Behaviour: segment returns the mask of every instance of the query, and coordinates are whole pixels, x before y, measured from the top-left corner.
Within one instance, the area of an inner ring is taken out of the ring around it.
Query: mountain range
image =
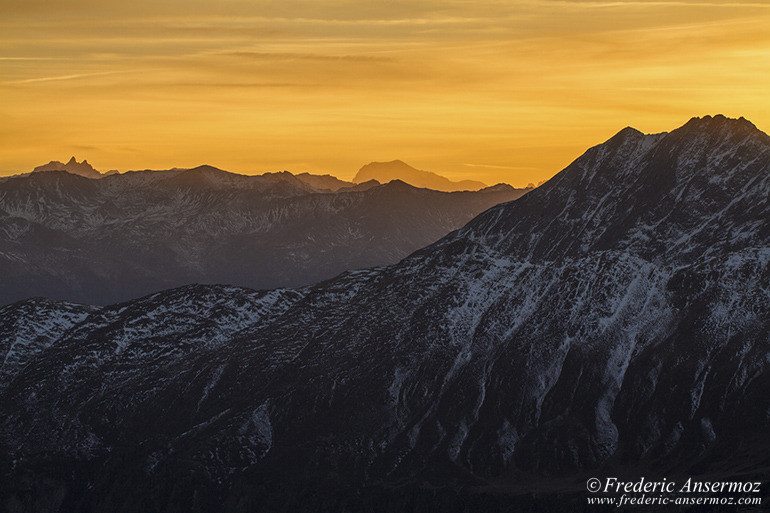
[[[419,188],[426,188],[445,192],[466,191],[475,191],[488,187],[484,183],[472,180],[452,181],[436,173],[419,170],[400,160],[395,160],[388,162],[372,162],[361,167],[352,181],[346,181],[329,174],[319,175],[305,172],[294,174],[287,171],[263,173],[261,176],[287,179],[289,175],[318,191],[336,192],[340,190],[355,189],[359,191],[362,185],[367,187],[396,180],[402,181]],[[47,164],[35,167],[33,172],[56,171],[64,171],[89,178],[100,178],[119,173],[115,170],[103,173],[95,169],[85,160],[78,162],[74,156],[65,164],[59,161],[51,161]],[[182,171],[180,167],[170,171]]]
[[[391,264],[456,229],[487,208],[518,197],[529,190],[500,185],[475,192],[447,193],[413,187],[399,181],[382,184],[372,180],[357,185],[328,176],[284,173],[270,173],[258,176],[239,175],[208,166],[186,169],[130,172],[92,178],[84,177],[85,161],[63,171],[42,171],[0,180],[0,266],[3,270],[0,286],[0,305],[35,296],[94,304],[110,304],[164,289],[192,283],[224,283],[255,288],[295,287],[309,285],[347,270]]]
[[[668,133],[645,135],[630,127],[588,151],[547,183],[518,199],[490,208],[459,229],[391,266],[350,272],[308,287],[258,292],[236,287],[194,285],[107,307],[83,306],[39,298],[0,308],[0,473],[0,496],[9,511],[584,511],[587,476],[703,477],[711,481],[761,480],[765,502],[770,471],[770,266],[770,138],[746,120],[707,115]]]

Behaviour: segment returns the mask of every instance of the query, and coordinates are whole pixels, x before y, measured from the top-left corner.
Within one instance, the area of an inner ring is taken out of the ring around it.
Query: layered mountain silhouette
[[[334,192],[344,188],[355,187],[356,183],[341,180],[331,175],[317,175],[308,173],[303,173],[295,174],[296,177],[309,185],[319,190],[328,190]]]
[[[66,164],[58,161],[52,161],[47,164],[39,166],[34,168],[33,172],[56,171],[65,171],[70,173],[88,178],[99,178],[117,173],[117,171],[111,171],[103,174],[92,167],[85,159],[81,162],[77,162],[74,155]]]
[[[484,183],[470,180],[452,181],[435,173],[416,169],[400,160],[396,160],[388,162],[372,162],[362,167],[352,181],[358,183],[374,180],[383,183],[395,180],[400,180],[416,187],[445,191],[454,191],[477,190],[487,187]]]
[[[92,307],[35,298],[0,309],[0,472],[0,492],[12,505],[33,499],[48,511],[572,511],[585,509],[585,476],[646,476],[647,480],[691,476],[717,481],[768,481],[770,388],[770,138],[744,119],[696,118],[672,132],[648,136],[629,128],[588,151],[546,184],[517,200],[491,208],[460,229],[391,266],[348,273],[307,288],[266,292],[222,286],[189,286],[109,307]],[[402,183],[370,190],[406,201],[398,192],[419,193]],[[79,181],[78,199],[88,194],[95,182]],[[319,195],[344,204],[353,198]]]
[[[0,287],[0,305],[35,296],[95,304],[106,304],[126,300],[163,289],[193,283],[222,283],[259,288],[306,286],[351,269],[391,264],[457,228],[488,207],[519,197],[527,191],[505,185],[480,192],[448,193],[414,188],[401,182],[353,184],[318,175],[274,173],[257,176],[238,175],[207,165],[188,170],[138,171],[91,179],[64,171],[41,171],[0,180],[0,267],[4,270]]]

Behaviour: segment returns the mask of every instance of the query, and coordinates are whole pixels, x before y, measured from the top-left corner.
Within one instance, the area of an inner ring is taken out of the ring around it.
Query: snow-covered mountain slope
[[[719,117],[696,119],[669,134],[645,136],[629,129],[589,151],[549,182],[520,199],[489,210],[458,231],[391,266],[349,273],[301,290],[264,293],[201,286],[177,290],[112,307],[98,308],[26,301],[3,308],[0,317],[22,319],[2,326],[4,336],[16,336],[22,324],[33,329],[17,336],[17,349],[31,348],[29,356],[15,355],[0,393],[0,492],[16,505],[33,495],[48,511],[516,511],[584,509],[586,476],[644,475],[649,479],[687,475],[768,481],[770,467],[770,245],[768,195],[770,139],[747,122]],[[46,318],[60,324],[59,337]]]
[[[207,165],[188,170],[130,172],[93,180],[63,172],[50,171],[6,179],[0,185],[0,304],[35,296],[104,305],[187,283],[223,283],[260,288],[306,285],[351,269],[394,263],[415,250],[439,239],[491,206],[520,196],[527,191],[507,188],[470,193],[446,193],[417,189],[396,183],[333,194],[322,193],[290,173],[254,176],[237,175]]]
[[[477,240],[520,259],[545,260],[580,256],[606,249],[629,251],[657,262],[691,262],[702,257],[715,256],[766,240],[770,229],[767,206],[770,189],[768,162],[770,158],[770,138],[745,119],[736,120],[718,116],[693,119],[682,127],[667,134],[645,135],[631,128],[624,129],[606,143],[591,149],[549,182],[547,187],[513,205],[495,208],[476,219],[457,234],[458,238]]]

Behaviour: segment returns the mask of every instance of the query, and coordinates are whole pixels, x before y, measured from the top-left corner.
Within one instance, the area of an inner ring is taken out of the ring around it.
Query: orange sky
[[[76,0],[59,2],[0,0],[0,174],[23,172],[52,159],[87,158],[98,170],[186,167],[206,163],[237,172],[254,173],[279,170],[325,172],[349,179],[364,162],[399,158],[419,168],[437,172],[454,179],[468,178],[521,185],[550,177],[586,149],[629,125],[647,132],[671,130],[694,115],[717,114],[746,117],[763,129],[770,129],[770,2],[705,0],[352,1],[168,0],[157,6],[155,1]]]

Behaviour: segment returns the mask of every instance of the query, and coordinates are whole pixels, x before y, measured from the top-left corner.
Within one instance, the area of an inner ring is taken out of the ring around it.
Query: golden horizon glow
[[[0,0],[3,16],[0,22],[0,112],[4,120],[0,134],[0,175],[25,172],[50,160],[87,159],[99,170],[190,167],[205,163],[244,174],[277,171],[328,173],[349,180],[367,162],[400,159],[415,167],[457,179],[475,179],[491,184],[503,181],[519,186],[549,178],[586,150],[629,125],[646,132],[669,131],[697,115],[745,116],[761,129],[770,126],[767,80],[770,75],[770,3],[754,1],[674,0],[371,1],[289,1],[280,3],[244,0],[148,2],[76,0],[54,4],[36,1]]]

